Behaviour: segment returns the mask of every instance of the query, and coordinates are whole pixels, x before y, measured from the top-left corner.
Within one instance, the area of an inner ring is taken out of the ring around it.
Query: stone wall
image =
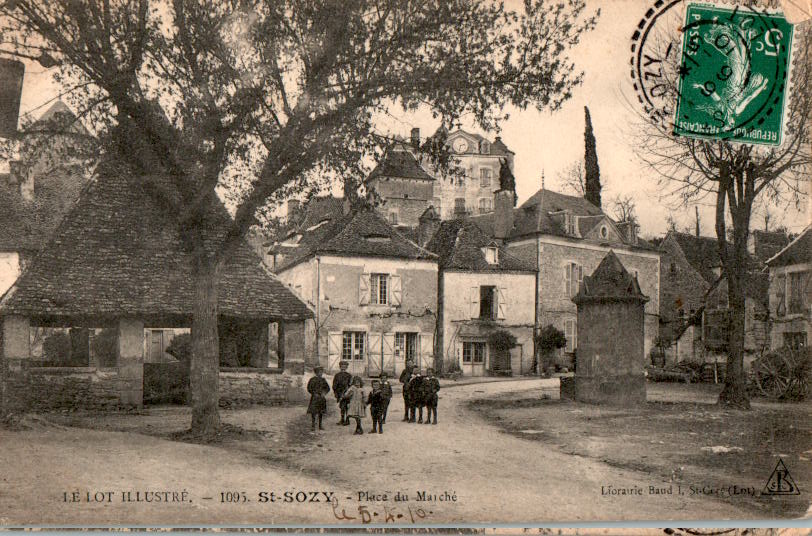
[[[16,370],[9,370],[6,382],[6,402],[12,410],[17,412],[60,410],[101,410],[114,409],[121,406],[119,391],[121,379],[115,369],[99,369],[92,367],[52,367],[34,368],[24,367]]]
[[[273,405],[302,400],[304,395],[303,376],[286,374],[272,369],[220,369],[220,406],[226,407],[254,405]]]

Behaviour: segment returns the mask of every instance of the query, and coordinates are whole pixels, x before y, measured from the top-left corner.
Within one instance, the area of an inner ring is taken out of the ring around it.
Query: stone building
[[[271,248],[270,255],[275,271],[284,282],[315,309],[317,360],[331,373],[338,370],[339,360],[349,361],[352,374],[378,376],[382,371],[398,375],[408,359],[422,368],[434,367],[434,343],[437,308],[437,260],[435,255],[405,237],[373,210],[361,208],[352,209],[345,200],[342,211],[314,209],[318,214],[310,215],[310,207],[305,207],[305,214]],[[314,206],[335,205],[321,199]]]
[[[812,319],[812,228],[807,227],[798,237],[766,262],[769,272],[769,302],[770,312],[774,319],[771,326],[771,345],[772,349],[787,346],[797,349],[808,348],[811,333]]]
[[[364,184],[380,198],[379,213],[392,224],[413,227],[418,226],[418,218],[429,207],[433,207],[443,220],[493,212],[494,193],[500,189],[499,176],[500,168],[503,162],[513,169],[514,153],[508,149],[499,137],[491,141],[480,135],[459,129],[449,133],[440,130],[431,139],[443,140],[451,154],[452,162],[449,170],[441,170],[431,164],[430,158],[416,150],[421,143],[419,128],[412,130],[410,143],[399,143],[392,149],[371,173]]]
[[[144,368],[150,352],[150,329],[190,328],[193,311],[193,261],[176,222],[159,209],[146,184],[162,180],[157,177],[135,177],[112,162],[100,163],[95,176],[47,243],[0,301],[0,319],[2,323],[3,391],[7,401],[29,408],[140,406],[144,401]],[[240,367],[219,369],[221,403],[247,399],[256,403],[280,401],[301,396],[303,373],[313,342],[312,310],[267,270],[247,244],[241,242],[225,262],[220,276],[219,299],[221,361],[230,351]],[[86,347],[80,350],[83,361],[68,360],[73,366],[49,366],[31,358],[32,328],[69,329]],[[112,363],[100,362],[87,349],[87,332],[100,328],[114,331]],[[215,200],[210,209],[211,232],[207,246],[215,249],[222,242],[230,218],[224,206]],[[282,369],[269,368],[268,325],[275,322],[285,331],[278,351],[284,356]],[[162,187],[173,187],[167,180]]]
[[[534,364],[534,342],[536,269],[535,265],[512,255],[507,247],[486,234],[472,221],[464,219],[442,221],[426,247],[439,256],[438,302],[438,339],[436,344],[445,372],[459,370],[464,376],[501,375],[519,375],[532,372]],[[488,338],[498,331],[506,331],[516,338],[518,345],[510,350],[494,348]]]
[[[14,282],[26,265],[43,246],[67,211],[73,206],[88,178],[93,165],[95,141],[64,103],[57,101],[36,121],[22,130],[16,140],[17,158],[7,162],[0,162],[0,266],[0,293],[5,292]]]
[[[661,302],[660,337],[666,347],[666,358],[672,362],[688,359],[697,362],[724,361],[727,344],[727,315],[729,314],[727,280],[723,277],[717,239],[672,231],[661,242],[659,248],[662,255],[661,270]],[[745,286],[745,350],[748,354],[747,363],[769,346],[768,278],[764,271],[766,255],[779,249],[776,245],[786,241],[785,234],[754,231],[749,246],[748,282]]]
[[[538,271],[536,289],[536,328],[550,324],[565,332],[568,343],[557,359],[560,365],[570,365],[577,348],[578,319],[575,304],[571,301],[581,287],[584,275],[593,272],[609,251],[613,251],[625,268],[636,278],[643,293],[650,298],[645,307],[645,352],[649,351],[657,334],[659,313],[660,255],[656,248],[637,236],[637,226],[632,222],[617,222],[583,198],[541,189],[518,208],[512,208],[512,202],[497,202],[494,213],[471,218],[486,234],[505,244],[512,255],[534,265]]]

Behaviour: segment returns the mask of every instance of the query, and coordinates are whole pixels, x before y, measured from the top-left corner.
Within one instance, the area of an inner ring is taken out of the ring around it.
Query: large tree
[[[583,0],[567,0],[549,5],[539,0],[526,0],[516,12],[495,1],[471,0],[75,0],[64,2],[9,0],[0,3],[1,52],[40,58],[43,64],[53,63],[77,111],[94,125],[109,152],[143,177],[167,212],[184,230],[195,261],[195,308],[192,326],[192,430],[206,435],[218,429],[218,275],[224,259],[255,221],[258,209],[325,176],[361,175],[365,159],[381,141],[372,119],[395,105],[409,111],[425,105],[447,125],[464,114],[483,129],[493,128],[505,116],[504,106],[557,110],[583,78],[568,55],[584,31],[594,27],[595,15],[585,13]],[[226,240],[215,249],[205,247],[206,212],[219,188],[229,190],[235,209]],[[157,174],[172,180],[152,181]]]
[[[593,130],[589,109],[585,105],[585,129],[584,134],[585,146],[584,169],[584,197],[597,207],[601,207],[601,190],[600,173],[597,156],[596,141]]]
[[[672,133],[673,125],[658,118],[645,118],[634,141],[639,157],[658,173],[667,192],[685,206],[708,200],[715,205],[715,228],[723,276],[727,281],[730,314],[728,324],[728,353],[724,386],[719,397],[719,404],[726,407],[750,408],[743,363],[745,334],[745,293],[753,266],[748,254],[747,245],[754,208],[759,200],[767,199],[776,204],[799,203],[808,191],[812,162],[810,144],[810,114],[812,110],[812,90],[809,85],[812,33],[807,25],[797,27],[792,83],[784,126],[784,139],[779,147],[770,147],[719,140],[710,140],[676,136]],[[660,54],[650,54],[663,59],[661,88],[665,88],[664,100],[677,101],[678,79],[681,73],[677,60],[678,43],[658,43]]]

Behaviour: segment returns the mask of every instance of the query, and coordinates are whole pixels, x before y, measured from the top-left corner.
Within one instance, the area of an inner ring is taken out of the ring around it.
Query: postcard
[[[543,527],[556,523],[661,522],[668,534],[751,534],[745,529],[677,529],[710,520],[804,524],[812,514],[812,358],[809,350],[812,303],[810,20],[807,3],[661,0],[248,1],[157,0],[60,2],[0,1],[0,495],[0,527],[280,527],[320,528]]]

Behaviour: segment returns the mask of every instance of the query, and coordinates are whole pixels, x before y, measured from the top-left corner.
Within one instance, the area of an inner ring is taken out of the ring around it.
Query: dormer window
[[[498,248],[494,246],[489,246],[482,249],[487,263],[493,265],[498,264]]]
[[[575,235],[575,219],[572,214],[568,212],[564,212],[564,227],[566,234],[571,235]]]
[[[490,154],[490,146],[489,142],[485,141],[482,141],[481,146],[481,154]]]
[[[606,225],[602,225],[600,228],[599,232],[600,236],[602,239],[606,239],[608,236],[608,229]]]

